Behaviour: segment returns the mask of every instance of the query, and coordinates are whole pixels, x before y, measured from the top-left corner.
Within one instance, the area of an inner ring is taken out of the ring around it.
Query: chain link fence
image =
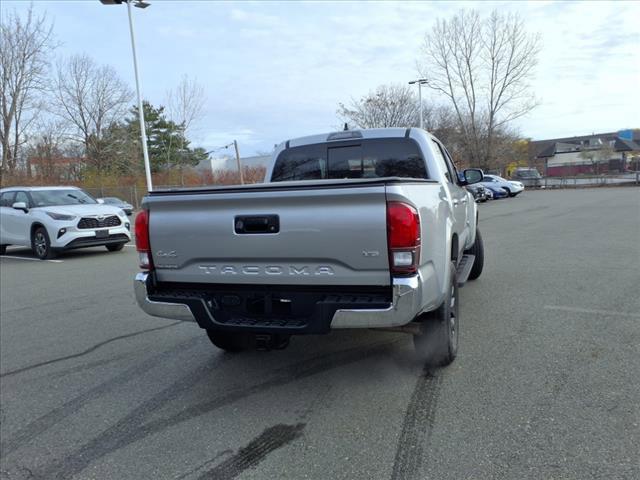
[[[85,191],[95,198],[115,197],[132,205],[136,209],[140,208],[143,198],[147,193],[146,187],[142,188],[134,185],[132,186],[117,186],[91,187],[87,188],[83,187]],[[154,185],[154,189],[165,189],[182,188],[195,187],[192,185],[186,187],[179,185]]]
[[[549,188],[575,188],[601,186],[632,185],[640,185],[640,172],[632,172],[632,173],[613,175],[579,176],[567,177],[546,177],[540,180],[540,187]]]
[[[540,183],[539,188],[555,189],[558,188],[579,188],[600,186],[635,185],[640,185],[640,171],[627,174],[613,175],[562,177],[547,177],[540,179]],[[141,188],[135,185],[131,186],[126,186],[87,188],[84,189],[95,198],[116,197],[133,205],[135,209],[139,209],[143,198],[147,192],[146,188]],[[153,188],[161,189],[176,188],[183,188],[179,185],[158,185]],[[536,188],[533,185],[526,188]]]
[[[108,187],[88,188],[84,188],[84,190],[95,198],[116,197],[134,206],[135,210],[139,208],[143,197],[147,192],[146,188],[142,189],[134,185],[132,186]]]

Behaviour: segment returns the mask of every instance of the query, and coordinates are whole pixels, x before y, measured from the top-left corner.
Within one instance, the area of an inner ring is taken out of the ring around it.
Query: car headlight
[[[44,212],[53,219],[55,220],[68,221],[74,220],[77,216],[71,215],[61,214],[53,212],[48,212]]]
[[[120,209],[119,212],[119,216],[124,217],[126,217],[126,214],[124,210],[122,209]]]

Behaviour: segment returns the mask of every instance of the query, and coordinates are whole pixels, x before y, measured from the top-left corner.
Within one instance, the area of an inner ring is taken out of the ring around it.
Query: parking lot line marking
[[[127,244],[124,246],[129,247],[135,248],[135,245],[131,244]]]
[[[555,310],[571,312],[576,313],[583,313],[603,315],[614,316],[620,316],[636,318],[640,318],[640,314],[635,313],[623,312],[610,311],[604,310],[588,309],[573,307],[558,306],[546,305],[544,308],[548,310]]]
[[[0,258],[7,258],[23,260],[41,262],[42,260],[35,258],[23,257],[7,255],[2,255]],[[63,260],[47,259],[49,260],[44,260],[45,261],[55,263],[63,263]]]

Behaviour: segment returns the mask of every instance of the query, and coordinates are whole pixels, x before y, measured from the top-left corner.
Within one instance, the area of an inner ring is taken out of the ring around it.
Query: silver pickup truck
[[[235,352],[248,348],[285,348],[292,334],[327,334],[331,329],[372,328],[412,333],[417,354],[433,365],[449,365],[457,355],[459,324],[458,287],[482,273],[483,249],[475,201],[463,186],[483,180],[482,170],[470,169],[458,173],[444,145],[423,129],[388,128],[337,132],[288,140],[276,148],[264,184],[154,191],[145,197],[134,228],[142,272],[134,278],[135,295],[141,308],[150,315],[197,322],[216,347]]]

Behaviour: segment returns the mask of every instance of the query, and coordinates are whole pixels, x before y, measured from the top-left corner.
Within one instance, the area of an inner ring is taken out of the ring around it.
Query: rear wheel
[[[450,263],[450,281],[447,294],[443,303],[436,311],[425,314],[421,317],[420,333],[413,336],[414,344],[417,355],[430,366],[446,366],[453,362],[457,354],[458,347],[459,327],[458,289],[455,265]]]
[[[468,278],[470,280],[474,280],[478,278],[481,274],[483,270],[484,258],[484,250],[482,237],[480,233],[479,229],[476,229],[476,235],[474,243],[471,248],[464,252],[475,256],[474,263]]]
[[[120,251],[124,248],[125,244],[126,243],[117,243],[119,244],[114,244],[106,245],[106,247],[109,252],[113,252]]]
[[[45,228],[39,226],[34,232],[32,238],[32,246],[33,250],[37,257],[43,260],[48,259],[55,257],[55,253],[52,251],[48,234]]]
[[[4,255],[6,252],[7,246],[9,245],[0,245],[0,255]]]
[[[217,347],[228,352],[234,353],[242,351],[248,348],[249,340],[248,336],[245,334],[232,333],[210,330],[206,330],[207,335],[211,342]]]

